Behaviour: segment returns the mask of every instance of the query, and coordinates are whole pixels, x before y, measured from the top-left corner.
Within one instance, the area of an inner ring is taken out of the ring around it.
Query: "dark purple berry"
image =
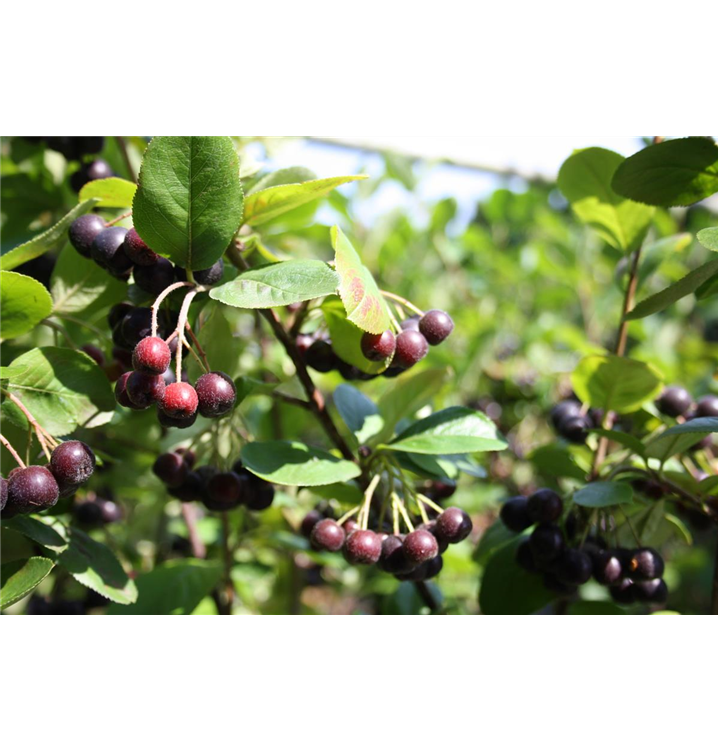
[[[531,546],[528,539],[526,539],[519,544],[516,551],[516,560],[520,567],[530,572],[537,572],[538,569],[531,550]]]
[[[77,218],[71,225],[69,231],[69,238],[70,242],[80,255],[86,258],[92,258],[92,246],[95,239],[106,228],[104,220],[98,214],[86,214]]]
[[[455,482],[448,480],[434,480],[431,484],[427,493],[432,500],[437,501],[446,500],[455,494],[457,486]]]
[[[344,546],[344,555],[346,560],[352,564],[371,565],[377,562],[381,556],[382,548],[382,543],[378,535],[372,531],[357,529],[352,532],[346,539]]]
[[[124,249],[126,254],[135,265],[140,266],[152,266],[159,260],[160,256],[153,252],[142,239],[134,228],[128,231],[124,242],[125,246]]]
[[[656,401],[656,405],[659,411],[667,416],[676,417],[684,415],[690,408],[693,399],[686,389],[679,386],[670,386],[664,390]]]
[[[135,266],[133,273],[134,280],[137,286],[149,294],[156,296],[162,292],[175,281],[174,271],[174,267],[170,261],[162,257],[158,257],[157,261],[153,264],[148,266]]]
[[[325,519],[318,522],[313,528],[310,537],[312,547],[317,550],[325,550],[335,552],[339,551],[343,546],[345,539],[345,531],[336,521],[329,519]]]
[[[528,514],[528,499],[522,496],[517,496],[507,499],[502,506],[500,513],[500,517],[505,526],[510,530],[518,533],[525,530],[533,523]]]
[[[403,369],[409,369],[426,356],[428,349],[428,344],[425,338],[420,332],[411,330],[403,330],[396,338],[396,348],[394,357],[392,361],[392,365]]]
[[[86,344],[81,347],[81,350],[89,356],[102,368],[105,364],[105,358],[104,354],[101,349],[91,344]]]
[[[591,554],[593,561],[594,576],[596,581],[604,585],[612,586],[616,584],[624,577],[624,573],[621,556],[614,551],[610,551],[597,549]]]
[[[581,416],[569,419],[560,423],[557,429],[558,434],[567,441],[573,444],[580,445],[585,444],[588,435],[588,431],[593,427],[593,424],[588,416]]]
[[[103,499],[98,499],[96,502],[100,507],[102,515],[102,522],[105,524],[115,523],[123,519],[124,514],[121,506],[111,500]]]
[[[126,255],[122,246],[128,230],[121,227],[113,226],[104,229],[96,236],[92,244],[91,253],[92,259],[102,268],[120,273],[124,272],[130,269],[132,265],[131,261]]]
[[[187,465],[182,456],[173,452],[161,454],[155,461],[153,467],[153,471],[158,478],[169,487],[176,488],[182,485],[186,479],[189,472]]]
[[[117,402],[122,406],[126,408],[135,408],[127,393],[127,382],[132,372],[126,372],[121,375],[116,382],[115,387],[115,397]]]
[[[450,507],[443,512],[436,520],[436,531],[439,536],[451,544],[455,544],[460,542],[467,538],[472,531],[473,525],[471,520],[467,513],[456,507]]]
[[[542,524],[536,527],[529,538],[532,552],[536,561],[539,563],[549,562],[554,560],[560,555],[564,548],[564,542],[563,535],[560,528],[554,524]]]
[[[88,481],[95,469],[96,462],[95,455],[88,445],[80,441],[73,440],[62,443],[54,449],[51,455],[50,469],[59,485],[80,485]]]
[[[418,565],[431,559],[439,553],[439,547],[436,538],[428,531],[424,529],[417,529],[406,536],[403,543],[404,551],[408,560]]]
[[[561,424],[571,419],[581,417],[582,408],[580,403],[574,400],[564,400],[555,405],[551,411],[551,420],[554,427],[558,432]]]
[[[545,488],[541,488],[534,493],[528,498],[527,507],[527,512],[529,517],[533,523],[545,523],[555,521],[560,518],[563,511],[563,502],[559,495],[551,489]]]
[[[239,506],[243,500],[245,483],[242,477],[233,472],[222,472],[216,474],[207,482],[203,500],[206,507],[211,510],[219,512],[231,510]]]
[[[615,585],[610,587],[609,590],[611,597],[618,603],[626,605],[634,603],[636,600],[636,591],[632,580],[628,578],[623,578]]]
[[[171,355],[169,347],[162,338],[155,336],[149,336],[140,340],[134,349],[132,359],[133,369],[156,375],[162,375],[170,365]]]
[[[404,330],[408,330],[419,331],[420,315],[413,315],[400,322],[400,327]]]
[[[232,410],[236,401],[236,388],[230,377],[223,372],[212,372],[202,375],[197,381],[195,387],[198,399],[198,406],[200,414],[207,418],[215,418],[223,416]]]
[[[381,361],[393,357],[396,346],[396,339],[392,330],[387,330],[382,333],[376,334],[367,332],[363,334],[361,341],[361,349],[363,354],[368,360],[375,361]]]
[[[153,375],[138,371],[133,371],[129,376],[125,384],[127,396],[134,406],[140,409],[145,409],[158,402],[162,402],[165,391],[165,385],[164,380],[161,375]]]
[[[580,550],[574,549],[567,549],[561,554],[556,563],[555,568],[555,574],[561,582],[567,585],[581,585],[587,582],[591,577],[593,570],[593,564],[590,556],[586,553]]]
[[[662,604],[666,602],[668,594],[668,590],[664,581],[661,578],[651,579],[652,580],[634,582],[633,587],[636,599],[640,602],[658,604]]]
[[[544,573],[543,582],[545,588],[563,597],[569,597],[574,595],[577,589],[576,585],[566,583],[559,579],[557,575],[549,571]]]
[[[189,471],[184,481],[179,487],[170,488],[167,493],[183,502],[190,502],[202,499],[204,491],[204,483],[200,474],[198,471]]]
[[[85,184],[94,180],[103,179],[113,176],[112,170],[109,164],[103,159],[97,159],[87,164],[83,164],[80,169],[73,173],[70,178],[71,187],[78,193]]]
[[[52,474],[47,468],[35,465],[19,469],[10,473],[8,480],[8,506],[21,513],[31,513],[41,511],[55,505],[59,497],[59,490],[57,482]]]
[[[174,419],[187,419],[196,414],[198,406],[198,398],[196,390],[188,383],[183,382],[177,383],[172,383],[164,389],[164,380],[162,380],[164,390],[164,394],[160,400],[161,409],[165,415]]]
[[[660,578],[663,574],[665,568],[663,559],[657,551],[651,548],[641,548],[632,551],[630,559],[627,567],[626,573],[633,581],[642,581]]]
[[[403,544],[404,536],[391,535],[382,541],[382,552],[379,563],[379,567],[386,572],[396,575],[406,575],[416,568],[417,564],[410,560],[407,556]]]
[[[338,367],[338,358],[334,352],[330,342],[324,339],[316,339],[310,346],[307,351],[305,356],[307,365],[318,372],[327,373]]]
[[[252,475],[249,475],[245,492],[245,497],[244,501],[248,509],[255,511],[261,511],[265,510],[271,506],[274,499],[275,493],[274,486],[266,481]]]
[[[199,284],[205,286],[211,286],[219,282],[222,278],[224,271],[224,261],[220,258],[217,262],[207,269],[195,271],[193,273],[195,281]]]
[[[430,310],[423,315],[419,321],[419,330],[429,344],[433,346],[440,344],[450,335],[454,327],[453,321],[447,313],[439,310]]]
[[[300,527],[300,533],[308,539],[311,537],[312,530],[316,524],[325,517],[317,510],[313,510],[309,511],[302,521]]]
[[[718,417],[718,396],[714,395],[708,395],[699,399],[696,404],[695,413],[695,417]]]
[[[171,417],[162,412],[161,408],[158,404],[157,414],[159,423],[164,427],[170,428],[185,429],[193,426],[196,421],[198,412],[196,412],[189,417],[185,418],[177,418]]]
[[[126,314],[121,323],[121,334],[127,348],[133,349],[141,339],[151,335],[152,317],[152,310],[149,308],[136,307]]]
[[[119,324],[121,324],[127,314],[131,312],[134,308],[131,304],[123,302],[124,303],[119,303],[111,307],[107,317],[107,321],[110,328],[114,329]]]

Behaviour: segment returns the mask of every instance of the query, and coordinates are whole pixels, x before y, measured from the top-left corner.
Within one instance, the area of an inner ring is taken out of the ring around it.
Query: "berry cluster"
[[[500,516],[507,529],[519,533],[535,525],[529,537],[518,545],[516,558],[519,565],[529,572],[541,574],[546,588],[565,597],[572,596],[580,585],[587,583],[592,576],[598,583],[608,586],[612,599],[622,604],[638,602],[657,604],[665,603],[668,588],[662,578],[664,563],[659,554],[651,548],[625,549],[609,549],[605,541],[599,538],[590,538],[577,547],[570,547],[558,522],[563,512],[563,501],[556,492],[543,488],[528,497],[520,496],[511,498],[502,505]]]
[[[430,345],[434,346],[442,343],[450,334],[454,327],[453,319],[446,313],[439,310],[431,310],[421,315],[415,315],[402,321],[397,334],[390,330],[377,334],[365,333],[361,340],[362,353],[368,360],[378,362],[390,360],[391,365],[382,373],[386,377],[395,377],[417,363],[426,356]],[[308,366],[319,372],[325,373],[336,370],[347,380],[369,380],[378,376],[365,373],[340,359],[333,349],[331,340],[316,334],[300,334],[296,340],[297,348]]]
[[[0,508],[6,517],[43,511],[55,505],[60,497],[66,497],[75,493],[78,488],[89,480],[95,470],[95,457],[93,451],[83,442],[71,440],[59,444],[52,452],[50,462],[47,466],[34,465],[16,468],[9,472],[8,479],[0,479]]]
[[[589,410],[585,407],[575,398],[570,398],[562,401],[555,405],[551,411],[551,421],[558,435],[573,444],[585,444],[589,430],[600,427],[603,415],[600,410]]]
[[[315,550],[337,552],[341,550],[346,560],[353,565],[377,565],[384,571],[392,574],[398,579],[404,581],[425,581],[438,575],[443,565],[442,553],[452,544],[459,543],[468,537],[472,529],[471,518],[463,511],[455,506],[441,512],[436,519],[424,523],[406,534],[375,531],[362,527],[353,518],[340,523],[326,516],[318,509],[311,510],[301,523],[300,531],[308,539]]]
[[[124,513],[120,505],[113,501],[95,496],[94,493],[89,493],[88,497],[79,502],[74,505],[72,511],[76,522],[81,526],[92,528],[99,527],[120,521],[124,518]]]
[[[41,137],[29,139],[39,142],[44,141],[49,148],[60,153],[69,161],[81,161],[80,168],[70,176],[70,183],[73,189],[77,192],[88,182],[113,176],[113,172],[109,164],[104,159],[92,157],[102,151],[104,147],[105,138],[101,136],[91,136],[87,137]]]
[[[263,511],[270,507],[274,499],[275,490],[273,485],[248,471],[238,459],[229,471],[222,471],[210,465],[195,467],[196,457],[192,451],[179,448],[172,452],[162,454],[156,460],[153,466],[153,472],[166,486],[170,495],[184,502],[198,501],[203,503],[208,510],[216,512],[230,511],[242,505],[252,511]]]
[[[700,398],[694,403],[692,396],[685,388],[678,386],[670,386],[663,391],[656,401],[656,406],[662,414],[684,422],[689,422],[700,417],[718,417],[718,395],[709,394]],[[712,445],[712,436],[709,434],[691,448],[692,451],[706,449]]]

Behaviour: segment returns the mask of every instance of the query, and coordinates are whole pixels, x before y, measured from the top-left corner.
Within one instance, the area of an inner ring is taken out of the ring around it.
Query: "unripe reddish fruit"
[[[156,375],[162,375],[170,365],[171,355],[169,347],[162,338],[155,336],[149,336],[139,341],[133,352],[132,361],[134,369]]]
[[[126,254],[134,264],[142,266],[150,266],[156,263],[160,256],[153,252],[142,239],[134,228],[128,231],[124,241],[124,249]]]
[[[470,517],[462,509],[455,507],[450,507],[443,512],[436,520],[436,533],[452,545],[462,541],[468,537],[473,527]]]
[[[392,362],[393,366],[404,369],[408,369],[425,357],[428,351],[428,344],[425,338],[420,332],[412,330],[405,330],[396,337],[396,351]]]
[[[379,334],[375,334],[367,332],[362,336],[361,343],[361,349],[364,356],[371,361],[381,361],[389,358],[393,356],[396,348],[396,339],[392,330],[387,330]]]
[[[181,455],[173,452],[160,455],[153,464],[153,471],[158,478],[169,487],[176,488],[180,486],[185,480],[189,472],[189,468]]]
[[[171,384],[165,388],[163,397],[161,401],[161,408],[163,413],[167,416],[174,419],[189,419],[197,412],[198,404],[198,398],[196,390],[189,384],[184,382],[180,382]]]
[[[346,539],[344,546],[344,555],[346,560],[352,564],[357,564],[370,565],[375,563],[379,560],[382,550],[382,543],[379,536],[374,531],[357,529],[352,532]]]
[[[325,550],[335,552],[339,551],[343,546],[345,539],[345,533],[343,528],[333,520],[329,519],[325,519],[318,522],[312,530],[310,540],[312,547],[317,550]]]
[[[412,562],[418,565],[435,557],[439,552],[438,542],[430,532],[424,529],[417,529],[406,536],[403,545],[406,556]]]
[[[165,390],[165,384],[161,375],[153,375],[138,371],[133,371],[129,376],[126,382],[126,390],[128,398],[136,408],[145,409],[153,404],[162,400]]]
[[[439,310],[430,310],[423,315],[419,322],[419,330],[426,339],[429,344],[433,346],[442,343],[450,334],[453,331],[454,325],[453,321],[447,313]]]
[[[221,372],[211,372],[203,375],[198,379],[195,386],[198,399],[198,406],[200,414],[207,418],[215,418],[223,416],[232,410],[236,401],[236,389],[233,382],[229,376]]]

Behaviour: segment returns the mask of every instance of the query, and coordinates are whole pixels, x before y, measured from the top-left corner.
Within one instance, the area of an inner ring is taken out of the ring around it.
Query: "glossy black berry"
[[[406,536],[403,543],[404,551],[408,560],[418,565],[431,559],[439,553],[439,546],[435,537],[428,531],[424,529],[417,529]]]
[[[640,548],[632,551],[628,566],[626,573],[633,581],[643,581],[662,577],[665,568],[663,559],[657,551],[651,548]]]
[[[539,563],[543,563],[553,561],[560,555],[564,548],[564,542],[563,535],[560,528],[554,524],[542,524],[536,527],[529,538],[534,559]]]
[[[187,475],[181,485],[169,489],[167,493],[183,502],[190,502],[202,499],[204,491],[204,482],[198,471],[188,471]]]
[[[103,159],[96,159],[91,162],[83,165],[75,172],[70,176],[70,183],[73,189],[77,192],[87,183],[95,180],[108,178],[114,174],[109,164]]]
[[[106,228],[99,232],[92,243],[91,252],[92,259],[102,268],[116,272],[124,272],[132,268],[132,263],[126,255],[122,246],[128,229],[115,226]]]
[[[117,325],[121,324],[127,314],[129,314],[134,308],[134,306],[126,302],[122,302],[114,305],[111,307],[107,317],[107,320],[109,327],[114,329]]]
[[[193,426],[197,418],[198,412],[193,413],[191,416],[184,418],[177,418],[166,415],[161,409],[161,408],[158,404],[157,414],[159,423],[164,427],[170,428],[185,429]]]
[[[19,469],[10,473],[8,480],[8,496],[7,505],[20,513],[29,513],[38,512],[55,505],[59,497],[59,490],[57,482],[52,474],[47,468],[35,465]]]
[[[125,315],[121,322],[121,330],[122,338],[128,348],[133,349],[141,339],[151,335],[152,317],[152,311],[150,308],[138,307],[133,309]]]
[[[510,530],[518,533],[524,530],[533,524],[528,514],[528,499],[522,496],[519,496],[510,498],[501,506],[500,517],[505,526]]]
[[[161,375],[166,371],[170,364],[171,356],[169,347],[162,338],[149,336],[138,342],[133,352],[132,363],[135,370],[139,370],[150,374]]]
[[[230,510],[239,506],[243,499],[243,492],[245,484],[244,479],[234,472],[222,472],[216,474],[207,482],[203,501],[206,507],[211,510],[220,512]]]
[[[246,484],[244,502],[248,509],[255,511],[261,511],[265,510],[271,506],[273,502],[275,494],[275,490],[272,484],[250,474]]]
[[[318,372],[326,373],[335,369],[338,365],[338,359],[333,350],[330,342],[323,339],[317,339],[311,345],[306,352],[306,364]]]
[[[160,256],[153,252],[142,239],[134,228],[131,228],[126,235],[124,242],[125,246],[124,249],[126,254],[135,265],[140,266],[152,266],[159,260]]]
[[[313,548],[317,550],[325,550],[335,552],[341,549],[345,540],[345,531],[336,521],[329,519],[325,519],[318,522],[312,530],[310,537],[310,541]]]
[[[392,364],[394,367],[398,367],[402,369],[409,369],[425,357],[428,351],[428,344],[425,338],[419,331],[409,330],[403,330],[396,338],[396,348]]]
[[[396,535],[392,535],[383,540],[382,545],[382,552],[379,563],[379,567],[386,572],[396,575],[405,575],[417,567],[416,563],[408,559],[403,546],[404,537]]]
[[[459,508],[455,507],[449,507],[436,520],[436,531],[439,536],[451,544],[459,543],[468,537],[472,530],[473,525],[469,515]]]
[[[664,581],[661,578],[651,579],[651,580],[634,582],[633,588],[637,601],[645,603],[662,604],[666,602],[668,594],[668,590]]]
[[[588,431],[593,427],[593,423],[587,415],[568,419],[561,422],[557,429],[558,434],[567,441],[573,444],[580,445],[585,444],[588,435]]]
[[[708,395],[699,399],[696,404],[695,413],[695,417],[718,417],[718,396],[714,395]]]
[[[439,310],[430,310],[423,315],[419,321],[419,330],[425,338],[429,345],[435,346],[441,343],[450,335],[454,328],[454,324],[452,319],[446,312]]]
[[[324,518],[323,514],[314,508],[313,510],[309,511],[302,521],[300,527],[300,532],[305,538],[309,539],[315,525]]]
[[[559,402],[552,408],[550,418],[555,429],[559,430],[561,424],[570,419],[580,418],[582,409],[581,404],[574,400],[570,399]]]
[[[347,536],[344,546],[344,556],[347,561],[352,564],[370,565],[374,564],[379,560],[382,550],[382,543],[379,536],[371,530],[365,530],[357,529]]]
[[[231,378],[223,372],[211,372],[203,375],[198,379],[195,385],[198,401],[198,408],[201,415],[207,418],[217,418],[229,413],[234,407],[236,400],[236,388]]]
[[[577,549],[566,549],[558,558],[555,565],[555,574],[560,581],[567,585],[581,585],[585,583],[590,579],[593,572],[593,564],[590,556],[586,553]]]
[[[69,241],[79,254],[87,258],[92,258],[92,245],[97,236],[106,229],[104,220],[98,215],[94,214],[86,214],[75,219],[71,225],[69,231]]]
[[[217,262],[207,269],[195,271],[193,273],[195,281],[199,284],[205,286],[211,286],[218,283],[222,278],[224,271],[224,261],[220,258]]]
[[[620,580],[617,584],[609,588],[609,592],[614,601],[621,604],[628,605],[634,603],[636,600],[636,591],[632,580],[628,578],[625,578]]]
[[[153,264],[143,266],[139,265],[134,267],[133,276],[134,281],[137,286],[149,294],[157,296],[169,286],[175,282],[174,267],[170,261],[162,257],[158,257],[157,261]]]
[[[153,471],[158,478],[169,487],[176,488],[182,485],[186,479],[189,473],[188,467],[182,456],[175,452],[161,454],[155,461],[153,467]]]
[[[615,550],[603,550],[597,549],[592,555],[595,580],[604,585],[612,586],[617,584],[624,576],[624,572],[621,557]]]
[[[139,371],[132,371],[126,381],[125,386],[127,396],[134,406],[139,409],[145,409],[158,402],[162,401],[165,391],[165,384],[161,375],[153,375]]]
[[[160,401],[160,405],[163,413],[168,416],[175,419],[187,419],[193,416],[197,412],[198,406],[198,398],[196,390],[188,383],[182,382],[178,383],[173,383],[164,388],[164,393]],[[131,392],[129,397],[133,398]]]
[[[693,399],[686,389],[679,386],[670,386],[664,390],[656,401],[656,405],[659,411],[667,416],[676,417],[684,415],[690,408]]]
[[[381,361],[389,358],[393,356],[396,348],[396,339],[392,330],[387,330],[379,334],[375,334],[367,332],[363,334],[361,341],[361,349],[363,354],[368,360],[375,361]]]
[[[529,517],[533,523],[546,523],[556,521],[561,517],[563,510],[563,502],[560,496],[552,490],[547,488],[541,488],[535,492],[528,498],[527,507],[527,512]]]
[[[51,455],[50,469],[58,484],[69,485],[79,485],[87,482],[94,472],[96,463],[95,455],[89,446],[80,441],[71,440],[62,443],[54,449]]]

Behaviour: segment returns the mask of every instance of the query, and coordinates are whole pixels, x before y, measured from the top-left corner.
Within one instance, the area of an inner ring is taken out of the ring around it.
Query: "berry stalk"
[[[6,438],[0,433],[0,441],[10,453],[19,466],[24,469],[26,465],[18,454]]]

